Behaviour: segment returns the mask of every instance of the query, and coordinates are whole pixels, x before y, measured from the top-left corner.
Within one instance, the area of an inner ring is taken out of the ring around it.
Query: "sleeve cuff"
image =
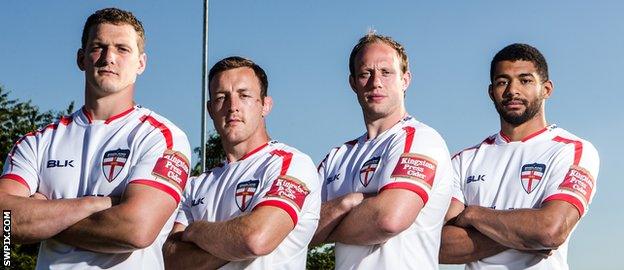
[[[16,181],[19,183],[21,183],[23,185],[28,189],[30,194],[32,194],[31,188],[30,187],[26,181],[20,176],[16,174],[6,174],[2,176],[1,175],[0,179],[8,179]]]
[[[287,203],[277,200],[266,200],[259,203],[259,204],[254,207],[254,209],[264,206],[271,206],[279,208],[285,211],[290,217],[293,222],[293,227],[295,227],[298,221],[298,215],[296,210],[291,206]]]
[[[577,198],[573,196],[568,194],[559,193],[550,196],[545,199],[542,203],[543,204],[549,201],[558,200],[566,201],[567,202],[573,205],[578,211],[580,216],[579,217],[583,216],[585,211],[585,207],[583,203]]]
[[[381,188],[379,192],[381,192],[388,189],[403,189],[411,191],[415,193],[422,199],[423,203],[423,205],[427,203],[428,199],[428,192],[424,189],[418,185],[410,183],[404,182],[394,182],[386,185]]]
[[[151,180],[141,179],[137,179],[139,180],[133,180],[128,183],[133,184],[141,184],[153,187],[160,190],[165,192],[171,196],[172,196],[176,203],[176,204],[180,202],[181,197],[179,193],[173,188],[169,186],[159,182]]]

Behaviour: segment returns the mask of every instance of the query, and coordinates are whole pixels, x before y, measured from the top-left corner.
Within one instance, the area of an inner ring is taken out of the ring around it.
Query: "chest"
[[[375,193],[378,191],[380,180],[384,177],[383,172],[385,167],[390,166],[387,161],[384,155],[387,147],[383,144],[358,144],[346,150],[337,152],[328,165],[328,168],[324,182],[329,200],[352,192]]]
[[[556,181],[560,181],[557,168],[559,147],[552,144],[538,144],[529,146],[518,145],[506,146],[494,146],[478,149],[473,159],[463,165],[461,176],[462,189],[467,203],[480,205],[498,209],[529,208],[539,207],[549,187]]]
[[[61,132],[56,132],[50,141],[40,153],[39,184],[39,191],[50,198],[68,198],[92,195],[113,196],[120,196],[125,188],[133,165],[137,162],[138,157],[137,140],[121,127],[115,127],[103,125],[97,126],[71,126]]]
[[[251,163],[231,164],[226,166],[212,171],[192,192],[191,212],[195,221],[196,220],[221,221],[230,219],[252,210],[277,176],[265,169],[262,169],[260,162],[249,162]]]

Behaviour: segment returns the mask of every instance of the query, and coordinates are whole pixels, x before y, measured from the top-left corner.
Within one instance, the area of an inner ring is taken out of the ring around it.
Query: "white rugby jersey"
[[[26,135],[17,142],[8,156],[5,164],[2,178],[14,180],[26,186],[32,194],[40,192],[50,199],[64,199],[88,196],[121,196],[130,183],[148,185],[168,193],[179,203],[189,172],[190,146],[185,134],[166,119],[145,108],[135,106],[107,120],[92,120],[91,116],[84,108],[40,130]],[[175,214],[172,215],[151,246],[134,252],[129,256],[125,254],[108,254],[92,252],[62,243],[53,239],[46,240],[41,243],[37,261],[37,269],[163,269],[164,265],[161,249],[173,225]]]
[[[477,205],[499,210],[530,208],[540,208],[543,203],[553,200],[562,200],[568,202],[577,208],[581,216],[583,216],[595,192],[596,179],[599,168],[599,159],[597,151],[591,143],[575,136],[561,128],[551,125],[532,134],[520,141],[511,142],[509,138],[500,132],[487,138],[480,144],[462,151],[454,156],[452,160],[454,172],[454,187],[453,198],[467,205]],[[490,257],[467,264],[466,269],[568,269],[567,258],[568,243],[570,235],[565,242],[547,259],[531,254],[511,249]]]
[[[351,245],[336,243],[336,269],[438,269],[438,256],[444,216],[450,203],[451,189],[451,171],[450,156],[444,140],[435,130],[411,117],[409,115],[374,139],[368,140],[366,134],[337,148],[333,148],[319,167],[319,174],[324,183],[322,197],[324,202],[352,192],[377,193],[387,189],[404,189],[412,191],[419,195],[425,204],[412,225],[406,230],[382,244],[367,246]]]
[[[272,206],[280,208],[288,214],[296,226],[271,254],[250,260],[226,263],[221,269],[305,269],[307,251],[307,247],[312,238],[318,223],[320,208],[320,185],[314,164],[310,158],[296,149],[282,143],[272,141],[252,151],[236,162],[227,162],[195,178],[191,178],[185,191],[176,221],[186,226],[195,221],[202,220],[213,222],[230,220],[262,206]]]

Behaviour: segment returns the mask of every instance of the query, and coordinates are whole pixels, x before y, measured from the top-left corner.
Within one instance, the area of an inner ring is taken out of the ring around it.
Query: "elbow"
[[[536,239],[539,245],[543,248],[552,249],[556,249],[560,246],[565,242],[567,238],[567,234],[562,227],[558,226],[548,226],[542,230],[537,236]]]
[[[147,232],[135,232],[131,237],[127,239],[127,243],[130,249],[135,250],[143,249],[148,247],[152,245],[156,238],[156,237],[157,236]]]
[[[386,215],[381,217],[377,221],[377,226],[381,233],[389,238],[399,234],[408,228],[413,223],[407,222],[402,218],[390,215]]]
[[[246,254],[249,258],[254,258],[267,255],[271,253],[275,249],[279,243],[273,243],[276,241],[272,241],[271,237],[268,232],[262,232],[259,230],[254,232],[253,232],[248,235],[244,238]]]

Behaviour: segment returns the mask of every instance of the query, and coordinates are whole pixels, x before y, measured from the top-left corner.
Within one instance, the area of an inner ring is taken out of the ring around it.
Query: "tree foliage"
[[[44,127],[63,115],[72,113],[74,106],[74,102],[71,102],[67,109],[61,112],[49,111],[41,112],[37,106],[33,105],[31,101],[22,101],[9,98],[9,93],[0,84],[0,168],[4,168],[5,159],[16,141],[21,137],[28,133]],[[14,269],[34,269],[38,250],[39,244],[32,244],[24,245],[16,244],[12,246],[11,254],[11,258]]]

